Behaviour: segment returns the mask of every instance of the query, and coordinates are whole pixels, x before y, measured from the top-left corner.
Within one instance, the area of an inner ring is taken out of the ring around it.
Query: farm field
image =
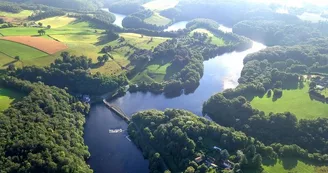
[[[308,92],[309,90],[309,84],[305,83],[303,88],[301,89],[288,90],[284,90],[281,98],[274,101],[272,97],[268,98],[266,95],[262,97],[264,98],[255,97],[251,102],[252,107],[264,111],[267,115],[271,112],[276,113],[280,113],[288,111],[296,115],[298,119],[312,119],[320,117],[324,118],[325,116],[327,119],[328,111],[328,105],[319,101],[311,99]]]
[[[2,88],[0,85],[0,111],[2,111],[8,108],[12,102],[13,102],[17,99],[19,99],[24,96],[23,95],[14,91],[8,89]]]
[[[6,37],[1,37],[0,39],[6,40],[22,44],[32,47],[41,51],[49,54],[53,54],[60,51],[67,49],[67,47],[66,45],[62,43],[51,39],[47,39],[40,37],[22,36],[10,36]]]
[[[263,165],[264,171],[261,173],[318,173],[320,172],[316,171],[316,167],[314,165],[308,164],[299,160],[293,159],[294,158],[290,158],[288,159],[284,159],[282,160],[278,159],[277,163],[274,165],[273,166]]]
[[[225,43],[223,39],[221,38],[219,38],[214,35],[209,31],[205,29],[199,29],[201,28],[197,29],[196,29],[191,32],[191,35],[195,33],[196,32],[200,33],[204,33],[208,34],[208,36],[212,38],[211,43],[218,46],[222,46],[226,44]]]
[[[143,5],[146,9],[154,10],[156,11],[160,11],[171,8],[175,7],[178,3],[180,1],[176,0],[164,0],[166,1],[160,0],[153,0],[155,1],[151,1]]]
[[[159,13],[153,13],[155,14],[150,17],[145,19],[144,22],[151,24],[157,25],[159,26],[163,26],[168,24],[172,21],[171,20],[158,14]]]
[[[22,61],[36,58],[41,57],[49,55],[37,49],[18,43],[12,42],[13,41],[1,40],[0,38],[0,52],[8,56],[12,57],[19,56]]]

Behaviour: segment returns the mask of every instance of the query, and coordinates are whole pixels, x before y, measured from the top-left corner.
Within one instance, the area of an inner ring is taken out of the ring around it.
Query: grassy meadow
[[[0,85],[0,111],[2,111],[8,108],[12,102],[13,102],[17,99],[19,99],[23,97],[23,95],[21,94],[8,89],[3,88],[2,89]]]
[[[206,33],[211,39],[211,44],[218,45],[216,46],[221,46],[225,45],[225,43],[223,39],[218,37],[217,37],[209,31],[208,30],[199,28],[200,29],[196,29],[194,30],[189,34],[193,35],[195,32],[202,33]]]
[[[145,19],[144,22],[151,24],[157,25],[159,26],[163,26],[168,24],[172,21],[171,20],[165,17],[164,17],[157,13],[155,13],[150,17]]]
[[[323,117],[328,118],[328,105],[319,101],[312,99],[311,98],[308,92],[309,90],[309,84],[305,83],[303,88],[301,89],[283,90],[282,97],[276,100],[271,97],[263,96],[263,98],[255,97],[251,102],[252,107],[263,111],[267,114],[271,113],[269,112],[278,113],[286,112],[288,111],[296,115],[298,119],[314,119],[319,117]]]
[[[53,28],[58,28],[63,27],[75,21],[77,19],[75,18],[64,16],[55,16],[57,17],[53,17],[45,19],[38,21],[36,22],[38,23],[40,22],[44,25],[42,26],[46,26],[50,25],[52,29]]]

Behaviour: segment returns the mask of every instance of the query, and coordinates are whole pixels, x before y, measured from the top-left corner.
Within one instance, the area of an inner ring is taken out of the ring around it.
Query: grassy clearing
[[[0,52],[7,55],[11,57],[19,56],[22,61],[36,58],[45,56],[49,55],[45,53],[33,48],[17,43],[9,41],[4,40],[0,40]]]
[[[145,19],[144,22],[151,24],[157,25],[160,26],[166,25],[170,23],[171,21],[171,20],[165,17],[164,17],[157,13],[153,13],[155,14],[150,17]]]
[[[75,18],[64,16],[56,16],[58,17],[53,17],[45,19],[38,21],[36,22],[39,23],[39,22],[43,23],[43,27],[44,26],[50,25],[52,29],[53,28],[58,28],[63,27],[75,21],[77,19]]]
[[[190,35],[192,35],[196,32],[201,33],[205,33],[210,37],[212,38],[211,43],[218,46],[224,46],[225,44],[224,40],[221,38],[217,37],[214,35],[209,31],[205,29],[199,29],[201,28],[197,29],[196,29],[191,32]]]
[[[149,9],[155,11],[160,11],[171,8],[175,7],[178,3],[180,1],[176,0],[164,0],[166,1],[160,0],[153,0],[155,1],[151,1],[143,5],[146,9]]]
[[[263,173],[312,173],[317,172],[315,166],[308,164],[296,159],[290,158],[291,159],[286,159],[278,160],[276,164],[272,166],[264,165],[263,166],[264,170]]]
[[[12,102],[13,102],[18,99],[22,98],[24,96],[20,93],[18,93],[8,89],[2,88],[0,86],[0,111],[2,111],[8,108]]]
[[[288,111],[293,113],[300,119],[312,119],[320,117],[328,117],[328,108],[327,104],[321,102],[310,98],[309,92],[309,84],[305,83],[303,88],[301,89],[287,90],[283,90],[283,94],[282,97],[275,101],[272,97],[268,98],[266,95],[262,98],[256,97],[251,101],[251,105],[255,108],[265,112],[267,115],[271,112],[280,113]]]
[[[24,10],[19,13],[12,13],[0,11],[0,17],[4,16],[2,17],[17,18],[24,19],[31,15],[32,15],[33,11],[29,10]]]
[[[148,82],[146,83],[155,82],[163,82],[167,73],[167,69],[171,64],[172,63],[168,63],[164,65],[155,64],[149,65],[146,69],[135,76],[132,80],[132,82]]]
[[[140,34],[130,33],[123,33],[119,35],[123,37],[124,37],[126,42],[127,42],[132,45],[133,45],[138,48],[143,49],[147,49],[149,50],[154,48],[159,45],[159,44],[164,42],[170,38],[160,37],[155,37],[143,36],[142,38]],[[150,42],[151,38],[153,38],[153,41]]]

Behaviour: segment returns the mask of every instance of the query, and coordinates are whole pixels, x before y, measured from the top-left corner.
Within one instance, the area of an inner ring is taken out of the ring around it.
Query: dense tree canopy
[[[1,85],[19,91],[28,95],[13,105],[2,113],[0,111],[0,170],[5,173],[20,172],[43,172],[60,173],[82,172],[91,173],[92,171],[88,166],[85,161],[90,155],[87,148],[84,144],[82,135],[83,133],[83,125],[85,121],[84,114],[88,112],[89,106],[78,101],[63,90],[55,87],[50,87],[40,83],[33,84],[29,82],[16,79],[12,77],[5,77],[1,79]]]
[[[259,142],[255,142],[254,139],[248,137],[243,133],[226,128],[186,111],[169,109],[164,112],[156,111],[151,111],[139,112],[132,116],[132,123],[128,126],[129,133],[134,142],[141,148],[143,152],[150,161],[150,172],[163,172],[167,169],[173,172],[180,172],[194,170],[197,172],[216,172],[217,170],[210,168],[204,164],[194,162],[195,158],[200,156],[205,157],[209,156],[214,157],[214,163],[220,166],[224,162],[229,159],[235,163],[236,168],[240,166],[242,170],[250,169],[256,172],[255,170],[261,170],[262,161],[262,157],[275,160],[277,155],[271,147],[268,147]],[[216,145],[223,149],[221,152],[216,152],[211,145]]]

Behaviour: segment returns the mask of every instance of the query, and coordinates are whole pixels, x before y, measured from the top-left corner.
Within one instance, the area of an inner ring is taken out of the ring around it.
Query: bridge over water
[[[117,106],[113,105],[109,103],[104,99],[103,98],[103,103],[111,110],[123,119],[128,123],[130,122],[130,117],[127,116],[123,111],[124,110],[122,110]]]

